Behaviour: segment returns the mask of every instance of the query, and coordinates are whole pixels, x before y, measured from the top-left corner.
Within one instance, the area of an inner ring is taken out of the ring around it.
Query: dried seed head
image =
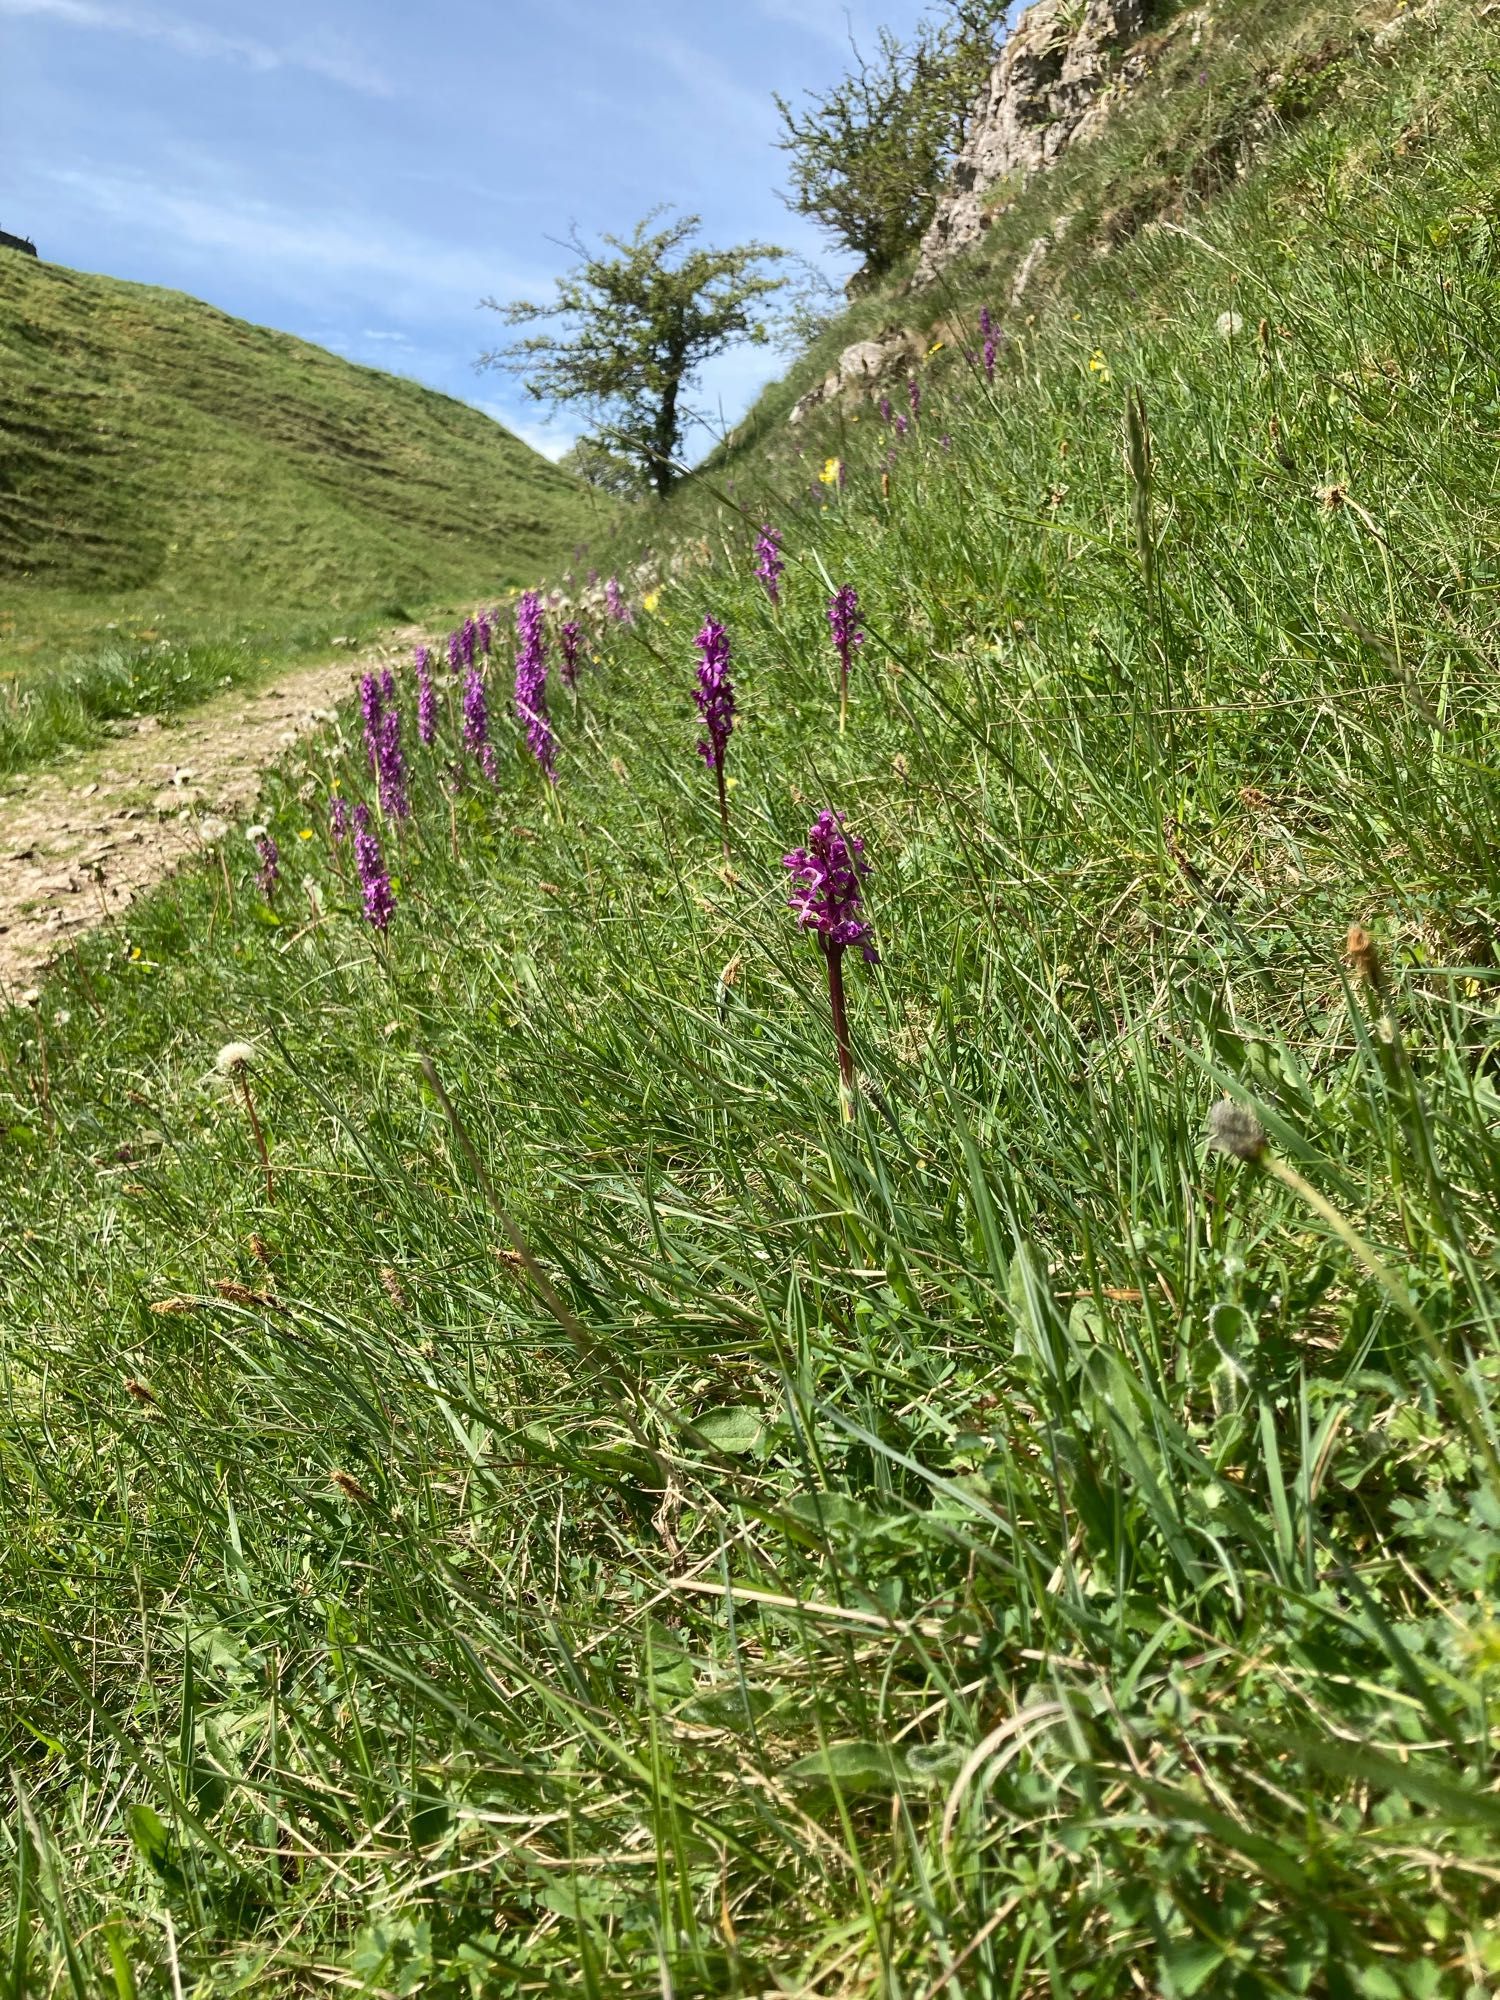
[[[123,1385],[129,1395],[140,1404],[154,1407],[158,1405],[158,1400],[146,1383],[134,1378],[128,1378]]]
[[[363,1506],[371,1507],[375,1505],[374,1497],[353,1475],[335,1469],[330,1475],[332,1483],[348,1498]]]
[[[525,1267],[524,1259],[516,1249],[506,1247],[495,1247],[493,1255],[512,1272],[521,1273]]]
[[[253,1045],[240,1041],[232,1041],[222,1046],[216,1055],[214,1068],[221,1075],[238,1078],[255,1066],[257,1053]]]
[[[743,956],[737,953],[723,968],[719,977],[720,987],[731,988],[739,984],[743,969]]]
[[[195,1312],[199,1307],[200,1302],[196,1297],[179,1295],[170,1297],[151,1303],[149,1309],[152,1314],[158,1316],[179,1316]]]
[[[258,1233],[253,1233],[248,1240],[248,1247],[252,1256],[263,1265],[269,1268],[272,1263],[272,1251],[265,1238]]]
[[[1265,1132],[1252,1112],[1227,1097],[1213,1104],[1208,1118],[1207,1141],[1210,1150],[1221,1152],[1242,1162],[1255,1162],[1263,1156],[1268,1144]]]
[[[255,1291],[234,1280],[219,1280],[214,1282],[213,1288],[217,1295],[229,1302],[245,1306],[268,1304],[272,1302],[268,1294]]]
[[[1376,945],[1370,934],[1357,923],[1352,923],[1348,929],[1345,951],[1345,959],[1354,975],[1377,994],[1384,993],[1384,968]]]
[[[408,1300],[398,1274],[394,1267],[386,1266],[380,1269],[379,1276],[382,1287],[395,1306],[399,1309],[405,1310],[408,1305]]]
[[[1340,511],[1347,499],[1347,489],[1343,484],[1335,483],[1318,489],[1317,497],[1325,510],[1331,512]]]

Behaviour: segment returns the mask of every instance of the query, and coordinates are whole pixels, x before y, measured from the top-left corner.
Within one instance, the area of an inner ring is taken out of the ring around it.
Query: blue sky
[[[843,271],[813,227],[783,208],[773,95],[831,83],[847,66],[849,27],[866,42],[882,22],[905,34],[925,10],[921,0],[293,0],[0,0],[0,226],[34,236],[44,257],[73,267],[185,290],[235,314],[319,341],[358,361],[402,372],[484,407],[555,456],[572,434],[567,420],[546,432],[543,412],[505,375],[474,373],[475,355],[505,335],[498,318],[477,308],[482,296],[544,296],[567,256],[554,242],[571,228],[625,230],[658,201],[703,214],[709,240],[772,239]],[[732,423],[780,364],[767,350],[745,349],[713,364],[702,399]]]

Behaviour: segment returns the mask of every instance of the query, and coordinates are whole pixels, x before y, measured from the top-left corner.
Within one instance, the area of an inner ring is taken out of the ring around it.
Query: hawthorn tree
[[[685,426],[694,415],[684,400],[704,362],[741,340],[762,345],[770,333],[763,302],[786,281],[766,268],[785,256],[776,247],[754,242],[722,250],[697,245],[702,218],[692,214],[663,222],[660,208],[643,219],[628,237],[603,236],[603,250],[593,251],[575,234],[567,241],[579,261],[556,282],[557,296],[549,303],[482,301],[512,326],[539,326],[544,329],[480,356],[479,367],[500,367],[520,378],[529,396],[551,406],[582,405],[593,423],[586,445],[630,459],[663,498],[683,469],[680,454]]]
[[[840,246],[861,257],[857,286],[867,286],[886,274],[922,236],[963,139],[968,119],[994,59],[996,38],[1007,12],[1006,0],[948,0],[945,19],[921,22],[909,44],[884,29],[869,56],[851,40],[854,68],[825,94],[806,93],[807,105],[800,111],[779,95],[774,99],[783,124],[779,147],[790,156],[790,187],[784,198],[790,208],[819,222]]]

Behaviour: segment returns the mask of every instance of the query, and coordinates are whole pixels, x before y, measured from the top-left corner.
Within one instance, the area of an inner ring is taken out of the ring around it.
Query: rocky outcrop
[[[915,331],[897,330],[879,339],[856,342],[843,350],[836,365],[823,380],[801,398],[790,412],[788,420],[794,426],[800,424],[817,408],[851,393],[857,393],[896,373],[920,357],[924,350],[924,337]]]
[[[951,259],[978,241],[986,225],[984,194],[1008,174],[1027,175],[1050,166],[1067,144],[1098,121],[1122,51],[1144,26],[1144,0],[1036,0],[1006,39],[947,187],[922,242],[913,283],[929,284]]]

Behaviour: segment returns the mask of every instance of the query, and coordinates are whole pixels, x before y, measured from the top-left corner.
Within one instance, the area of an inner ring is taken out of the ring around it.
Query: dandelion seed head
[[[1216,1102],[1210,1110],[1207,1126],[1207,1142],[1210,1150],[1220,1152],[1239,1161],[1249,1163],[1261,1159],[1269,1142],[1259,1121],[1249,1109],[1226,1097]]]

